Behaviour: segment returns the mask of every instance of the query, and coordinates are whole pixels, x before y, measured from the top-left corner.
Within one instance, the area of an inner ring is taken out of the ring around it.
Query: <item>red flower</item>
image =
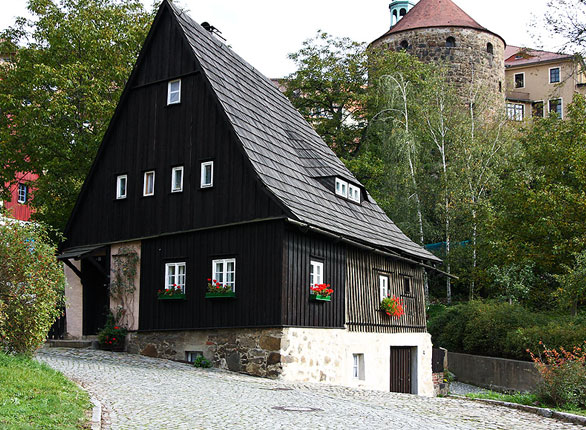
[[[119,327],[118,326],[114,326],[114,329],[119,329]]]
[[[211,278],[208,278],[207,281],[210,282],[211,280]]]

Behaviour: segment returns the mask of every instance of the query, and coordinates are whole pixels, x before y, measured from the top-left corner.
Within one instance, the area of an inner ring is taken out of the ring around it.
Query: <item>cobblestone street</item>
[[[448,398],[423,398],[409,395],[352,389],[318,384],[290,383],[258,378],[211,369],[197,369],[185,364],[133,355],[84,349],[47,348],[38,352],[37,358],[79,383],[101,402],[104,410],[103,428],[108,429],[384,429],[394,428],[409,429],[489,429],[518,430],[537,429],[549,430],[578,428],[582,427],[511,409]]]

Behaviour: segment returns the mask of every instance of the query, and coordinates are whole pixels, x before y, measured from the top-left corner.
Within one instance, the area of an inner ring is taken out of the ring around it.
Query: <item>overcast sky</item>
[[[198,22],[207,21],[219,29],[235,51],[268,77],[282,77],[294,71],[294,64],[287,58],[287,54],[299,50],[303,41],[314,36],[319,29],[337,36],[347,36],[357,41],[370,42],[387,31],[390,25],[389,0],[298,0],[294,1],[248,0],[176,0],[177,4],[188,10],[190,15]],[[541,43],[535,38],[536,30],[530,28],[531,22],[543,17],[547,0],[494,0],[490,1],[468,0],[454,0],[456,4],[483,26],[503,37],[508,44],[521,46],[540,47]],[[13,24],[15,17],[25,14],[27,0],[0,0],[0,30]],[[552,39],[544,35],[543,29],[536,32],[544,37],[543,48],[555,51],[559,49]],[[141,0],[149,8],[153,0]]]

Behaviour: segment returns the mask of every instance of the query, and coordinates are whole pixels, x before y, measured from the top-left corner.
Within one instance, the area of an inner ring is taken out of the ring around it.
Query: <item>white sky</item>
[[[190,15],[198,22],[207,21],[219,29],[235,51],[256,68],[269,77],[282,77],[294,71],[294,64],[287,58],[287,54],[299,50],[303,41],[314,36],[319,29],[336,36],[347,36],[356,41],[370,42],[388,30],[390,23],[389,0],[298,0],[290,2],[265,0],[176,0],[178,5],[188,10]],[[530,23],[543,17],[547,0],[454,0],[462,9],[483,26],[503,37],[508,44],[520,46],[542,47],[535,35],[543,37],[543,48],[555,51],[560,48],[542,29],[531,30]],[[0,0],[0,30],[10,26],[16,17],[26,13],[26,0]],[[149,8],[153,0],[141,0]]]

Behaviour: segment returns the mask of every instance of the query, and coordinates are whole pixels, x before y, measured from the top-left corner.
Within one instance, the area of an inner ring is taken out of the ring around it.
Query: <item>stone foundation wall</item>
[[[446,381],[444,381],[444,373],[443,372],[439,373],[433,373],[432,378],[434,389],[434,395],[437,396],[442,395],[440,396],[445,396],[449,394],[449,383]]]
[[[186,351],[198,351],[216,367],[257,376],[275,378],[281,374],[281,347],[282,329],[230,329],[191,331],[135,332],[128,335],[128,352],[154,357],[178,360],[186,360]]]

